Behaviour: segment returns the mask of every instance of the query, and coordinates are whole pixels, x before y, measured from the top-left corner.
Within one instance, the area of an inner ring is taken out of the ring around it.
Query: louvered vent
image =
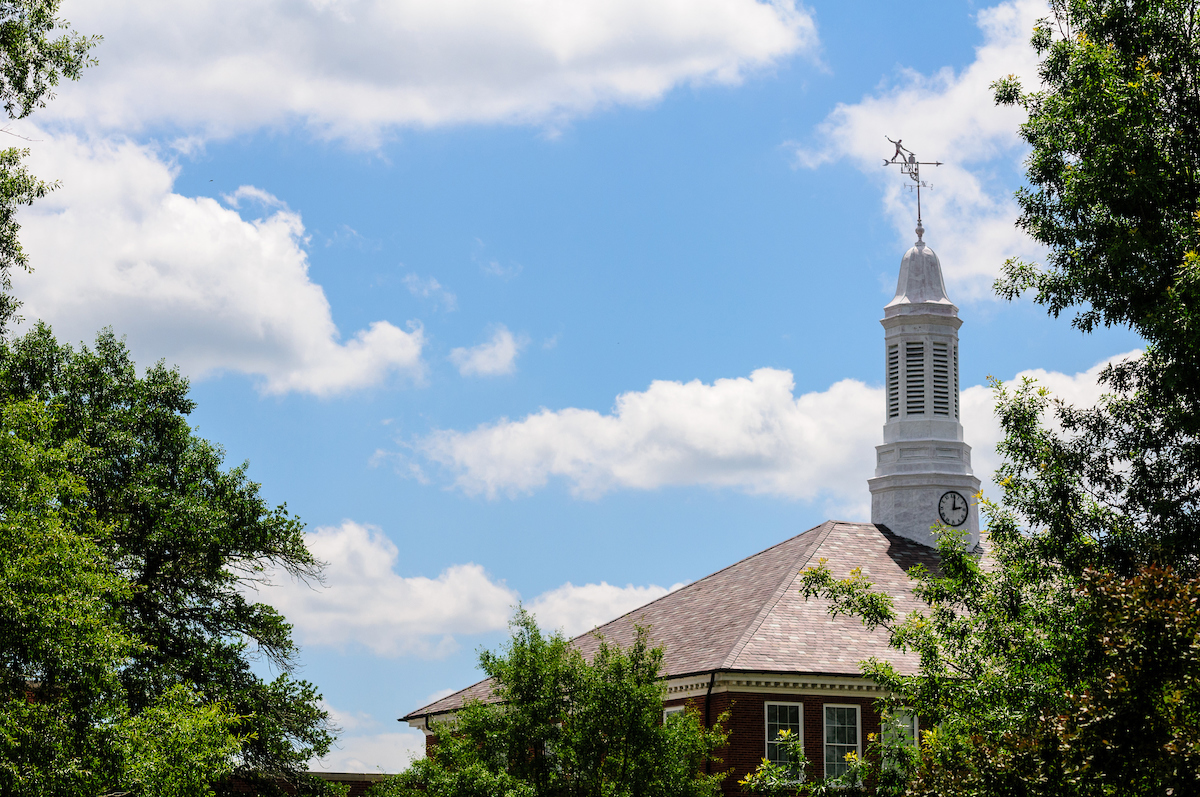
[[[933,342],[932,347],[933,410],[934,415],[950,416],[950,367],[948,347],[946,343]]]
[[[900,369],[899,356],[899,347],[896,343],[888,346],[887,357],[887,418],[899,417],[900,407],[899,373]]]
[[[925,411],[925,377],[924,346],[923,342],[916,342],[908,341],[906,345],[905,357],[906,407],[905,411],[906,415],[922,415]]]
[[[954,418],[959,419],[959,380],[957,350],[957,344],[952,347],[953,386],[954,392]]]

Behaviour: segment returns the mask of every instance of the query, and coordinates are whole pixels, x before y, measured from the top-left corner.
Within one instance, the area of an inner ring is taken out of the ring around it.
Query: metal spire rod
[[[923,165],[941,166],[943,162],[920,162],[915,154],[902,145],[902,140],[893,140],[885,135],[885,139],[895,146],[894,156],[890,160],[884,159],[884,165],[899,165],[902,173],[908,176],[915,185],[905,185],[911,190],[915,190],[917,195],[917,201],[919,238],[923,229],[921,213],[921,204],[920,189],[923,187],[932,189],[932,185],[921,181],[919,167]]]

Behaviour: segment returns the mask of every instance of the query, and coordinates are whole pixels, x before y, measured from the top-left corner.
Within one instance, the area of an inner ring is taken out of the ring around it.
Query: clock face
[[[967,519],[969,510],[967,500],[959,493],[955,491],[948,491],[939,500],[938,509],[941,520],[948,525],[954,527],[961,526]]]

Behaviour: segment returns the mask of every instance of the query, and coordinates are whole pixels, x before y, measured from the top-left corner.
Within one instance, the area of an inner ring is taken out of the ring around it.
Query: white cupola
[[[916,244],[903,256],[895,297],[885,306],[885,407],[884,444],[877,447],[877,469],[869,484],[872,499],[871,521],[899,535],[931,547],[936,544],[932,529],[938,523],[966,529],[968,548],[979,542],[979,522],[976,497],[981,483],[971,472],[970,449],[963,441],[959,399],[958,330],[962,323],[956,306],[947,297],[939,259],[923,240],[924,229],[918,220]]]

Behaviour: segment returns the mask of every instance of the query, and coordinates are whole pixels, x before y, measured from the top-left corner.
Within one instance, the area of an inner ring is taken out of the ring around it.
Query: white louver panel
[[[898,344],[888,345],[887,356],[887,418],[898,418],[900,411],[900,357]]]
[[[908,341],[906,345],[905,354],[905,398],[906,402],[905,415],[923,415],[925,411],[925,367],[924,344],[920,342]]]
[[[951,411],[950,386],[950,358],[947,343],[933,342],[932,347],[933,414],[940,416],[949,416]]]

